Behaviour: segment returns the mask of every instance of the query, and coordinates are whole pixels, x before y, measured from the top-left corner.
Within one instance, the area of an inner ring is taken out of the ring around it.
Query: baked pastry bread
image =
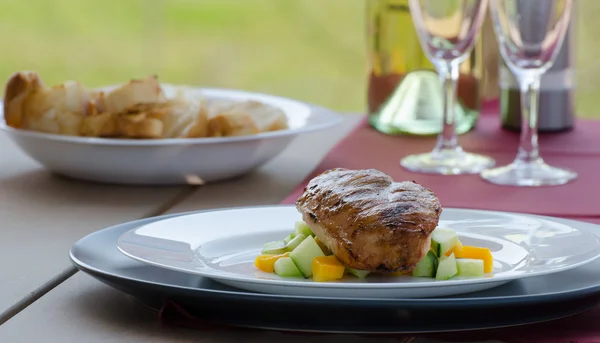
[[[50,88],[46,88],[37,74],[30,72],[21,72],[13,75],[9,80],[6,86],[4,100],[4,112],[7,125],[13,127],[43,132],[70,135],[77,135],[83,117],[93,110],[91,105],[93,101],[90,93],[80,83],[70,81]]]
[[[209,136],[240,136],[264,132],[280,130],[287,128],[287,118],[280,109],[272,107],[268,107],[257,101],[243,101],[245,102],[233,103],[228,106],[221,106],[216,115],[212,116],[209,121]]]
[[[100,92],[94,98],[94,106],[95,110],[84,117],[80,131],[80,135],[95,137],[116,137],[157,139],[162,138],[199,138],[207,136],[208,113],[203,99],[187,99],[181,91],[173,99],[167,99],[155,77],[150,77],[142,80],[134,80],[107,93]]]
[[[5,88],[4,106],[5,122],[11,127],[49,133],[78,136],[147,139],[220,137],[250,135],[262,132],[284,129],[288,127],[287,118],[281,109],[255,101],[236,101],[225,99],[206,99],[202,97],[189,97],[183,90],[170,97],[166,96],[156,76],[151,76],[141,79],[136,79],[107,91],[89,90],[79,83],[72,81],[48,88],[42,82],[35,72],[23,71],[10,76]]]

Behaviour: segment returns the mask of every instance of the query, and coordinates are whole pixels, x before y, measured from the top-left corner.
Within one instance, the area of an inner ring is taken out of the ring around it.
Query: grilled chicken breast
[[[306,223],[339,260],[348,267],[375,272],[386,272],[411,271],[430,249],[430,235],[438,224],[442,208],[436,195],[430,190],[414,182],[394,182],[391,177],[377,170],[363,170],[331,169],[317,176],[310,181],[297,201],[296,206]]]

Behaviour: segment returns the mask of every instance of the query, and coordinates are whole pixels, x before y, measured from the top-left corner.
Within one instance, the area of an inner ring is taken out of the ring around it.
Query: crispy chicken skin
[[[296,202],[296,206],[307,225],[311,227],[314,233],[346,267],[375,272],[410,272],[424,256],[430,248],[430,235],[437,225],[442,211],[441,205],[436,195],[430,190],[414,182],[394,182],[391,177],[377,170],[351,170],[338,168],[326,171],[312,179]]]

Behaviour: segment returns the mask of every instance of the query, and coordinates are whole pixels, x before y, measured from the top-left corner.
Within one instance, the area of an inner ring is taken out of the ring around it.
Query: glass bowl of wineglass
[[[418,35],[421,46],[438,73],[443,89],[443,130],[438,136],[437,143],[431,152],[406,156],[401,161],[401,165],[409,171],[449,175],[466,174],[476,174],[495,165],[495,161],[490,157],[464,151],[458,143],[455,124],[457,80],[459,75],[459,65],[469,57],[480,30],[487,8],[487,0],[410,0],[409,5],[414,25]]]
[[[545,186],[565,184],[577,178],[577,173],[571,170],[548,165],[542,158],[539,152],[537,129],[538,121],[538,100],[541,76],[552,66],[562,46],[571,16],[572,0],[490,0],[490,11],[495,33],[498,40],[500,53],[507,66],[515,76],[520,86],[521,96],[522,125],[520,142],[516,158],[508,165],[486,170],[481,173],[482,179],[495,184],[517,186]]]

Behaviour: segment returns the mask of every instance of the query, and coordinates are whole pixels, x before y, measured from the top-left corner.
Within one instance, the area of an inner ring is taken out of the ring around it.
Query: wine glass
[[[459,65],[469,57],[481,27],[487,6],[487,0],[410,0],[409,5],[414,24],[422,47],[427,57],[435,67],[441,81],[443,89],[443,127],[433,151],[422,154],[410,155],[402,159],[400,163],[404,168],[416,172],[443,174],[473,174],[494,166],[495,162],[492,158],[485,156],[466,152],[459,146],[455,129],[456,94],[457,82],[459,74]]]
[[[561,185],[575,179],[578,175],[571,170],[550,166],[541,158],[538,147],[537,125],[538,121],[538,98],[541,76],[552,66],[557,55],[561,48],[571,18],[572,0],[490,0],[490,11],[502,58],[517,80],[521,89],[522,125],[519,148],[515,160],[508,165],[483,171],[480,176],[487,181],[495,184],[521,186]]]

